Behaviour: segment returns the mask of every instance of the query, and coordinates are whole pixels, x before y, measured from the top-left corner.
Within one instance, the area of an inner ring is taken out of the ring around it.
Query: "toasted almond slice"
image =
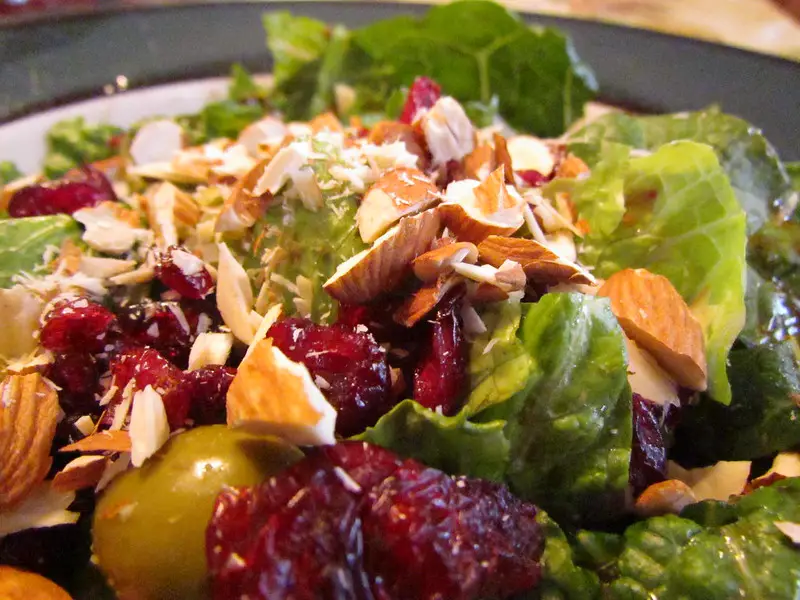
[[[434,281],[425,284],[404,302],[394,314],[392,319],[406,327],[412,327],[430,312],[442,299],[448,292],[461,282],[461,278],[452,274],[444,274]]]
[[[667,478],[672,479],[678,479],[690,487],[698,501],[707,500],[713,500],[728,501],[731,496],[740,495],[743,491],[747,483],[752,465],[750,461],[720,461],[711,466],[691,469],[685,469],[673,461],[667,460]]]
[[[109,282],[113,285],[133,285],[150,282],[155,278],[155,271],[153,267],[145,264],[134,270],[110,277]]]
[[[312,132],[316,134],[322,131],[341,132],[343,131],[343,127],[337,116],[332,112],[329,111],[316,116],[309,122]]]
[[[467,287],[467,297],[476,304],[482,304],[498,302],[502,302],[509,299],[509,293],[494,284],[486,282],[481,282]]]
[[[74,443],[63,447],[58,451],[63,452],[83,452],[87,453],[100,452],[129,452],[131,449],[131,440],[128,432],[120,430],[97,432]]]
[[[57,260],[55,262],[55,270],[64,275],[71,276],[78,272],[83,254],[82,250],[68,237],[62,244]]]
[[[356,220],[362,240],[370,244],[392,225],[403,217],[425,210],[438,200],[438,189],[426,175],[417,169],[409,168],[394,168],[384,173],[370,188],[365,195],[356,214]]]
[[[105,470],[108,461],[107,457],[100,455],[88,455],[81,456],[71,461],[59,472],[54,477],[51,485],[56,491],[63,492],[75,491],[86,488],[96,486],[100,480]]]
[[[408,152],[417,156],[417,167],[423,171],[427,170],[429,163],[429,157],[425,148],[425,143],[424,136],[416,129],[412,125],[396,122],[398,121],[381,121],[374,125],[370,131],[368,141],[373,144],[379,145],[388,144],[399,141],[404,143]]]
[[[281,317],[283,309],[282,304],[274,304],[266,311],[257,329],[245,355],[245,357],[249,356],[257,344],[262,340],[266,338],[266,334],[274,323]]]
[[[678,394],[678,386],[675,382],[658,364],[648,352],[639,348],[636,343],[625,336],[625,340],[628,353],[628,381],[633,392],[649,400],[662,406],[668,405],[681,406]]]
[[[140,467],[149,458],[159,450],[169,437],[170,429],[162,396],[149,385],[143,390],[137,391],[134,395],[130,421],[129,432],[131,443],[131,461],[134,467]]]
[[[552,173],[555,166],[555,158],[548,145],[541,140],[532,136],[526,135],[518,135],[510,138],[507,143],[507,150],[510,155],[514,167],[517,171],[534,170],[546,177]]]
[[[150,235],[146,230],[140,228],[138,212],[123,208],[117,202],[103,202],[96,206],[81,209],[73,213],[73,217],[85,227],[85,231],[82,236],[83,241],[93,249],[110,254],[122,254],[132,249],[135,244]]]
[[[125,260],[101,257],[81,256],[78,265],[78,270],[85,275],[102,279],[108,279],[112,277],[126,273],[132,272],[136,266],[136,261],[130,260]]]
[[[219,258],[217,280],[217,306],[226,325],[238,339],[247,344],[251,343],[255,330],[249,317],[254,301],[253,294],[249,279],[244,269],[231,253],[226,244],[222,243],[219,246]]]
[[[611,301],[611,308],[628,336],[650,353],[667,372],[682,386],[701,391],[707,388],[706,365],[703,331],[683,299],[668,279],[643,269],[626,269],[611,276],[598,291],[598,295],[608,297]]]
[[[497,166],[504,166],[505,183],[509,185],[514,185],[515,181],[512,159],[508,150],[506,137],[496,132],[493,134],[494,152],[494,164]]]
[[[243,177],[238,180],[227,199],[222,210],[218,216],[215,225],[215,231],[219,233],[231,231],[242,231],[250,228],[263,213],[273,196],[267,190],[260,196],[253,195],[253,189],[262,176],[271,159],[265,159],[260,161]]]
[[[175,210],[178,196],[184,193],[171,183],[165,182],[157,186],[152,193],[147,196],[147,211],[151,229],[155,232],[156,240],[163,247],[174,245],[178,243],[178,236],[175,217]]]
[[[437,209],[430,209],[416,215],[403,218],[398,224],[377,239],[370,248],[361,252],[340,264],[335,273],[323,286],[328,293],[341,302],[364,303],[397,286],[414,259],[424,253],[430,246],[440,229],[440,219]]]
[[[591,171],[584,161],[571,153],[566,155],[557,166],[555,176],[558,178],[576,178],[584,174],[587,174]]]
[[[26,375],[8,375],[0,385],[0,510],[10,508],[24,500],[45,477],[51,465],[50,449],[55,433],[59,410],[57,394],[51,385],[36,372]]]
[[[455,242],[433,249],[417,257],[413,262],[414,273],[417,278],[426,283],[435,282],[440,275],[452,272],[454,263],[462,263],[474,264],[478,258],[478,249],[474,244],[467,242]]]
[[[14,358],[30,354],[37,348],[37,334],[40,326],[39,319],[44,308],[44,303],[35,293],[20,285],[16,285],[8,289],[0,289],[0,314],[3,320],[3,334],[0,338],[0,355],[9,358]]]
[[[191,371],[196,370],[208,365],[224,365],[229,357],[233,342],[233,335],[229,333],[223,333],[203,332],[198,335],[191,348],[187,370]]]
[[[633,510],[641,517],[649,517],[670,514],[678,514],[685,507],[697,501],[692,489],[682,481],[672,479],[650,485],[637,499]]]
[[[528,280],[533,282],[554,285],[561,283],[593,284],[595,281],[593,276],[578,265],[562,258],[540,243],[530,239],[520,238],[513,238],[493,235],[486,238],[478,246],[480,259],[491,265],[500,267],[507,259],[520,264],[525,273]]]
[[[495,169],[495,155],[494,150],[490,144],[484,142],[475,147],[469,154],[464,157],[463,164],[464,175],[468,178],[472,179],[481,180],[485,179]]]
[[[251,156],[257,157],[262,156],[264,151],[271,154],[273,150],[277,149],[282,143],[289,133],[287,126],[278,118],[272,116],[268,116],[251,124],[244,128],[236,141],[247,149]]]
[[[56,584],[40,575],[30,572],[20,570],[12,567],[0,565],[0,597],[4,600],[71,600],[70,595]]]
[[[273,344],[271,339],[265,339],[258,343],[240,365],[227,393],[227,418],[229,426],[246,428],[280,436],[298,445],[325,445],[335,443],[336,410],[328,402],[314,383],[306,367],[302,364],[290,360]]]
[[[168,119],[161,119],[146,123],[139,129],[131,141],[129,148],[129,153],[135,165],[145,165],[151,163],[171,161],[173,154],[181,149],[183,145],[183,130],[175,121]]]

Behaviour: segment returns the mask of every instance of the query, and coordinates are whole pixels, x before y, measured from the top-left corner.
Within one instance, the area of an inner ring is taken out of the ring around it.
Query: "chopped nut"
[[[81,456],[71,461],[59,472],[53,477],[52,486],[56,491],[63,492],[68,492],[96,486],[103,474],[109,461],[106,456],[98,455]]]
[[[135,165],[145,165],[150,163],[169,162],[177,151],[181,150],[183,143],[183,129],[174,121],[167,118],[148,122],[141,126],[131,141],[129,148],[129,153]]]
[[[323,131],[339,132],[343,132],[343,127],[337,116],[333,113],[329,111],[316,116],[309,122],[312,132],[316,134]]]
[[[252,341],[255,330],[249,317],[254,301],[253,294],[249,279],[244,269],[231,253],[226,244],[222,243],[219,246],[219,258],[217,278],[217,306],[225,324],[239,340],[247,344]]]
[[[697,501],[708,500],[728,501],[731,496],[741,494],[747,483],[751,467],[751,461],[720,461],[711,466],[691,469],[685,469],[673,461],[667,460],[667,478],[679,480],[691,487],[693,493]]]
[[[667,480],[650,485],[637,499],[634,508],[635,513],[642,517],[650,517],[668,514],[677,514],[688,505],[698,501],[690,487],[678,480]]]
[[[229,357],[233,342],[233,335],[229,333],[217,333],[205,332],[199,334],[196,339],[191,348],[187,370],[191,371],[196,370],[209,365],[224,365]]]
[[[415,276],[423,282],[435,282],[439,276],[453,271],[453,264],[460,262],[474,264],[478,258],[478,249],[474,244],[467,242],[457,242],[438,247],[423,254],[413,260],[413,268]]]
[[[44,302],[35,294],[21,285],[16,285],[8,289],[0,289],[0,314],[3,320],[3,334],[0,338],[0,356],[12,359],[27,355],[33,352],[37,346],[37,340],[36,336],[40,326],[39,318],[44,308]]]
[[[168,439],[170,430],[162,396],[149,385],[143,390],[137,391],[133,396],[133,401],[129,429],[131,444],[131,461],[134,467],[139,467],[149,458],[158,451]]]
[[[271,159],[260,160],[244,177],[238,180],[225,202],[224,206],[217,218],[215,225],[215,231],[219,233],[233,231],[243,231],[253,226],[258,218],[263,214],[272,199],[272,195],[267,191],[258,196],[253,195],[253,190],[263,174]]]
[[[495,165],[504,167],[505,181],[507,185],[514,185],[515,181],[513,165],[511,156],[508,150],[506,139],[500,134],[495,132],[493,135],[494,149],[494,161]]]
[[[393,121],[381,121],[374,125],[370,131],[368,141],[373,144],[381,145],[399,141],[404,143],[408,152],[417,156],[418,160],[417,167],[424,171],[428,169],[430,159],[425,148],[425,141],[424,137],[419,130],[410,125]]]
[[[421,126],[424,133],[427,145],[433,158],[433,165],[444,165],[453,160],[459,161],[466,155],[473,150],[475,143],[475,132],[472,124],[461,105],[454,98],[445,96],[441,98],[426,112],[421,116]]]
[[[683,299],[667,278],[642,269],[626,269],[611,276],[598,291],[598,295],[608,297],[611,301],[611,308],[628,336],[650,353],[663,368],[682,386],[701,391],[707,388],[704,338],[702,329]]]
[[[94,207],[79,209],[72,216],[86,228],[82,236],[83,241],[93,249],[110,254],[122,254],[132,249],[137,242],[147,240],[151,235],[147,230],[141,229],[138,213],[124,208],[117,203],[106,201]]]
[[[406,327],[412,327],[430,312],[441,301],[443,297],[461,281],[458,276],[445,274],[440,276],[437,280],[425,284],[404,302],[394,314],[392,319]]]
[[[555,178],[576,178],[584,174],[588,174],[590,170],[586,163],[576,156],[570,153],[560,162],[556,169]]]
[[[555,166],[555,159],[548,145],[541,140],[532,136],[526,135],[519,135],[510,138],[507,142],[507,149],[514,167],[518,171],[525,171],[532,170],[537,172],[546,177],[550,175],[553,171]]]
[[[115,430],[97,432],[74,443],[63,447],[58,451],[63,452],[83,452],[87,453],[98,452],[129,452],[131,449],[131,440],[128,431]]]

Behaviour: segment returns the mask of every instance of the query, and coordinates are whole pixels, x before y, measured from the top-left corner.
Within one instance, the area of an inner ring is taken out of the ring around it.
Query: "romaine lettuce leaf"
[[[411,400],[405,400],[380,419],[377,424],[355,438],[388,448],[405,457],[415,458],[425,464],[452,474],[460,474],[498,481],[502,481],[508,460],[509,445],[504,433],[505,422],[472,423],[466,419],[464,411],[453,417],[448,417],[430,410]]]
[[[506,429],[511,445],[507,479],[515,492],[543,507],[561,522],[609,519],[622,511],[629,473],[632,419],[631,394],[627,381],[627,356],[622,332],[610,309],[608,300],[576,293],[564,294],[550,293],[526,309],[521,332],[523,345],[533,360],[533,372],[525,388],[508,401],[484,412],[480,416],[507,419]]]
[[[44,271],[43,256],[49,246],[58,249],[67,238],[80,243],[81,229],[72,217],[65,215],[48,216],[32,217],[0,220],[0,280],[0,288],[7,288],[13,286],[12,277],[21,273],[36,274]]]
[[[800,299],[785,290],[783,285],[779,282],[766,280],[756,271],[748,266],[747,275],[747,286],[745,298],[746,308],[746,318],[745,325],[738,339],[747,347],[772,342],[778,342],[796,337],[800,331]]]
[[[0,161],[0,189],[6,183],[13,181],[23,175],[12,161]]]
[[[68,171],[81,165],[105,159],[110,157],[117,153],[117,149],[113,142],[114,138],[123,132],[120,128],[106,124],[87,124],[82,116],[57,122],[47,133],[47,151],[44,163],[44,174],[50,178],[58,178]]]

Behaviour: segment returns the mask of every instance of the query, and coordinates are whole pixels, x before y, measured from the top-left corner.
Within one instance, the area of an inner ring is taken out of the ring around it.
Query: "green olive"
[[[205,532],[216,497],[223,487],[253,485],[280,471],[302,457],[299,449],[277,438],[253,435],[219,425],[197,428],[173,437],[141,467],[118,476],[101,496],[95,511],[93,527],[93,550],[99,564],[121,599],[149,600],[174,598],[191,599],[207,597],[207,571],[205,555]]]

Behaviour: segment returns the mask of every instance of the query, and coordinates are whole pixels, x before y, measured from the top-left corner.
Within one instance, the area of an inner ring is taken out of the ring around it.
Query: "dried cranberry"
[[[99,388],[99,379],[100,375],[95,357],[90,354],[82,352],[73,352],[65,354],[57,354],[47,370],[47,377],[61,389],[58,394],[60,406],[67,416],[88,414],[96,412],[99,408],[95,396]]]
[[[155,271],[157,276],[163,284],[186,298],[198,300],[207,296],[211,291],[214,285],[213,279],[201,260],[182,248],[176,246],[172,246],[159,254]]]
[[[116,323],[116,318],[113,313],[101,305],[84,298],[59,300],[47,314],[40,335],[41,344],[50,351],[61,353],[102,353],[109,340],[109,335]]]
[[[429,78],[424,77],[417,77],[409,89],[408,95],[399,120],[402,123],[410,124],[413,123],[419,111],[431,108],[441,96],[441,88],[436,82]]]
[[[226,397],[228,389],[236,373],[236,369],[217,365],[212,365],[184,374],[184,385],[190,398],[189,418],[197,425],[226,424]]]
[[[652,484],[662,481],[666,478],[666,468],[667,452],[663,427],[664,411],[662,406],[644,398],[638,394],[633,393],[633,438],[629,479],[635,493],[639,493]]]
[[[116,201],[117,199],[112,186],[103,174],[90,166],[84,166],[75,177],[44,185],[34,185],[22,188],[15,193],[9,201],[8,210],[9,215],[14,218],[59,214],[71,214],[83,208],[94,207],[104,201]]]
[[[436,315],[431,324],[423,354],[414,371],[414,400],[431,409],[441,409],[444,414],[449,415],[455,414],[459,410],[467,378],[467,346],[458,312],[459,302],[455,297],[442,302],[437,309]]]
[[[149,385],[161,395],[171,430],[183,427],[189,411],[190,401],[189,388],[184,385],[184,373],[172,364],[154,349],[137,347],[124,350],[113,358],[109,366],[112,377],[111,384],[117,387],[117,393],[112,401],[112,406],[122,401],[122,393],[132,380],[131,394],[143,390]]]
[[[293,318],[279,321],[271,327],[268,333],[278,348],[288,357],[305,365],[325,396],[338,411],[336,430],[338,434],[346,437],[357,433],[372,425],[391,408],[391,379],[385,350],[367,333],[341,325],[325,326],[315,324],[307,319]]]
[[[531,170],[519,170],[515,171],[526,184],[531,187],[540,187],[548,182],[550,178],[535,170],[529,169]]]

